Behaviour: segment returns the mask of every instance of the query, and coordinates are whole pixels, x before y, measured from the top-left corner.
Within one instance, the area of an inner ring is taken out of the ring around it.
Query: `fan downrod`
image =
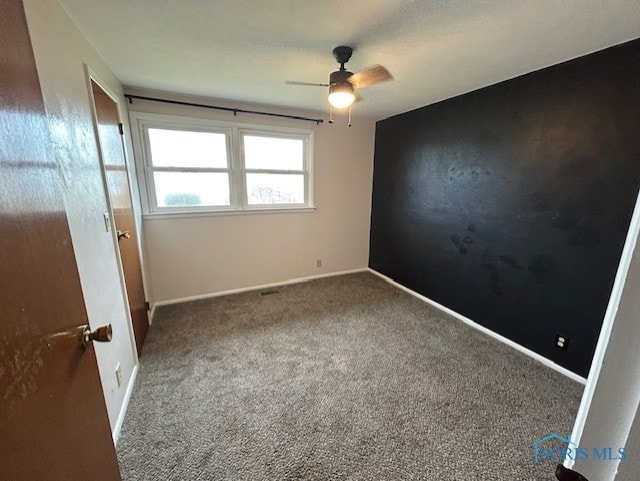
[[[346,46],[338,46],[333,49],[333,55],[337,62],[341,64],[341,69],[344,69],[344,64],[348,62],[352,55],[353,51],[352,47]]]

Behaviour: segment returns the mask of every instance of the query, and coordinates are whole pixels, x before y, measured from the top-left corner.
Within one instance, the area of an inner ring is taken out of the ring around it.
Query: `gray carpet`
[[[213,480],[552,480],[554,464],[549,461],[535,465],[531,443],[550,432],[569,433],[576,413],[583,387],[369,274],[363,273],[283,286],[278,294],[264,296],[251,292],[159,308],[145,345],[138,377],[117,449],[124,481]]]

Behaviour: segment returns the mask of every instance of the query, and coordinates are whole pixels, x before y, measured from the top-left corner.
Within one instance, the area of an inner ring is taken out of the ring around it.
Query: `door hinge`
[[[145,306],[147,311],[150,311],[150,303],[147,301],[145,301]]]
[[[123,123],[118,123],[118,126],[120,135],[124,135],[124,130]]]

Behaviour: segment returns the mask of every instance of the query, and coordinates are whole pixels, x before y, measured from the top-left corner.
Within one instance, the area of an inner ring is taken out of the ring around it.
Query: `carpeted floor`
[[[531,443],[551,432],[569,433],[578,407],[582,386],[397,289],[372,274],[363,273],[280,287],[279,293],[264,296],[251,292],[159,308],[144,349],[140,370],[117,449],[124,481],[215,480],[484,480],[553,480],[554,462],[535,463]]]

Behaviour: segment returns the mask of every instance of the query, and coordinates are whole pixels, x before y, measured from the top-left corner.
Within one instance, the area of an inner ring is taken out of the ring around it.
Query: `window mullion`
[[[230,150],[231,156],[231,173],[230,180],[233,186],[234,198],[234,207],[241,209],[245,208],[246,202],[246,190],[245,183],[243,179],[244,174],[242,169],[243,165],[243,161],[241,157],[241,139],[237,127],[233,127],[231,130],[231,146]]]

